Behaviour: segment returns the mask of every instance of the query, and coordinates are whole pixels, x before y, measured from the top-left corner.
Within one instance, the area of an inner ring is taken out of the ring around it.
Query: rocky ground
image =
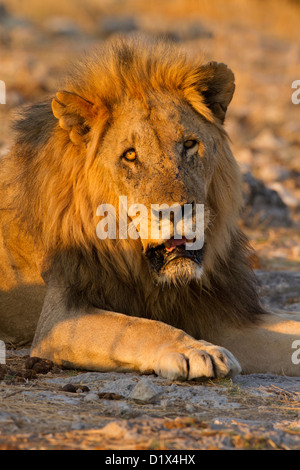
[[[181,382],[172,382],[153,376],[142,376],[130,374],[55,371],[26,380],[13,376],[13,368],[0,384],[0,449],[112,449],[125,450],[208,449],[212,450],[243,449],[261,450],[272,449],[299,449],[300,427],[300,379],[267,375],[255,375],[239,376],[231,380]],[[11,353],[8,361],[19,371],[24,362],[16,353]],[[18,353],[28,352],[23,350]]]
[[[121,3],[113,0],[76,2],[76,8],[72,8],[73,2],[43,1],[43,10],[35,0],[24,2],[8,0],[0,4],[0,78],[6,85],[6,104],[0,104],[0,156],[8,151],[12,141],[10,122],[21,105],[38,100],[56,91],[69,63],[113,34],[120,32],[142,31],[151,34],[163,33],[192,53],[203,51],[206,60],[215,60],[227,63],[236,75],[236,92],[228,113],[226,128],[231,138],[233,150],[244,176],[245,209],[240,222],[246,232],[255,251],[252,261],[261,282],[261,292],[264,302],[272,308],[300,313],[300,160],[299,155],[300,133],[300,106],[292,103],[292,82],[300,78],[299,12],[297,2],[272,3],[272,8],[263,7],[269,2],[251,2],[260,8],[249,10],[249,2],[240,2],[247,11],[234,9],[235,1],[225,2],[213,0],[200,9],[198,2],[185,0],[142,2],[127,0]],[[154,376],[143,376],[132,374],[107,374],[60,370],[46,363],[29,364],[27,350],[7,351],[7,365],[0,368],[0,449],[296,449],[300,448],[300,379],[265,375],[239,376],[232,380],[180,382],[172,383]]]
[[[208,380],[197,380],[189,382],[172,382],[153,375],[106,373],[61,370],[49,362],[30,359],[28,349],[7,351],[7,365],[0,367],[0,449],[111,449],[142,450],[251,449],[255,450],[270,449],[300,449],[300,378],[265,374],[240,375],[232,379]],[[300,313],[300,274],[280,271],[274,272],[258,271],[262,298],[266,306]]]

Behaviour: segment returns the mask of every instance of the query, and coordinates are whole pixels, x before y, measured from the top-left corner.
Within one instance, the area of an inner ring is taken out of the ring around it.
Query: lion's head
[[[120,196],[126,198],[127,208],[140,204],[146,209],[140,213],[138,229],[141,233],[141,219],[147,218],[147,233],[135,243],[135,250],[144,256],[156,281],[179,282],[201,277],[206,269],[211,269],[216,256],[224,256],[240,206],[240,190],[235,162],[228,147],[222,125],[226,110],[234,92],[234,75],[224,64],[211,63],[204,65],[198,60],[190,61],[173,47],[160,44],[141,43],[120,40],[90,59],[67,85],[67,91],[60,91],[52,103],[54,115],[58,118],[64,140],[70,139],[69,147],[79,147],[84,156],[87,175],[86,186],[94,213],[98,204],[114,204],[118,222],[114,238],[121,251],[121,244],[117,241],[125,235],[120,223]],[[189,234],[182,231],[181,238],[174,238],[174,212],[171,213],[171,229],[167,239],[162,231],[156,234],[150,229],[156,212],[152,208],[156,205],[178,206],[179,212],[186,205],[194,206],[202,204],[205,209],[205,246],[198,249],[187,249],[186,243],[191,242]],[[127,224],[131,221],[129,212]],[[220,210],[222,220],[220,229]]]
[[[51,263],[58,265],[68,285],[95,305],[106,306],[126,312],[138,311],[139,297],[147,298],[160,297],[163,288],[169,292],[174,288],[192,286],[196,293],[198,280],[205,290],[213,289],[224,303],[227,280],[242,282],[249,298],[249,279],[246,274],[246,243],[237,226],[242,200],[240,174],[229,147],[223,124],[226,112],[234,91],[234,75],[225,65],[212,62],[205,64],[199,58],[189,58],[174,45],[137,38],[115,39],[76,67],[63,87],[52,101],[52,111],[49,102],[30,107],[16,126],[19,135],[14,152],[20,167],[15,184],[19,184],[17,194],[20,210],[33,231],[39,235]],[[197,205],[204,206],[204,245],[196,249],[187,249],[193,242],[193,231],[184,229],[180,237],[175,236],[175,210],[170,217],[171,223],[169,236],[162,231],[153,235],[150,229],[155,204],[173,206],[181,213],[185,204],[192,208],[194,223]],[[97,227],[105,213],[105,203],[114,208],[117,223],[114,237],[100,239]],[[120,195],[128,207],[146,208],[135,213],[138,219],[127,213],[125,226],[121,216]],[[135,220],[136,234],[148,228],[148,235],[137,237],[123,236],[126,229]],[[130,294],[134,285],[137,295],[136,308]],[[242,296],[238,301],[242,310]]]

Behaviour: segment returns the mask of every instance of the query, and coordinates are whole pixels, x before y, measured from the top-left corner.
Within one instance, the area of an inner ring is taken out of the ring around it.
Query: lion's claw
[[[187,347],[184,351],[180,352],[175,351],[163,353],[160,357],[154,369],[157,374],[165,378],[172,380],[189,380],[203,377],[212,378],[233,377],[241,372],[241,368],[238,362],[230,352],[224,348],[211,345],[202,346],[200,343],[199,348]]]

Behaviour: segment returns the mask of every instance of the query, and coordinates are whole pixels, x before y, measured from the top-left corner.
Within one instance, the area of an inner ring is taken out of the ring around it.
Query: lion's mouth
[[[146,252],[146,256],[149,261],[152,268],[158,273],[169,264],[176,260],[180,259],[188,259],[194,262],[201,267],[202,263],[204,254],[204,248],[196,250],[191,250],[186,248],[186,243],[189,241],[185,238],[179,239],[172,238],[165,243],[158,245],[154,247],[150,247]]]

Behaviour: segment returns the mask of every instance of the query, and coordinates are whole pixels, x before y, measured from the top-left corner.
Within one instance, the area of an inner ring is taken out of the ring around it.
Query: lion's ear
[[[91,120],[96,116],[96,110],[93,103],[78,95],[77,94],[65,91],[60,91],[52,101],[52,110],[54,115],[59,121],[60,127],[68,132],[71,141],[76,145],[78,145],[84,141],[90,129]]]
[[[234,93],[235,87],[234,79],[235,80],[233,72],[223,63],[211,62],[201,67],[200,81],[199,86],[200,91],[205,100],[206,105],[210,108],[214,115],[216,117],[223,123],[225,119],[227,108],[230,103]]]

